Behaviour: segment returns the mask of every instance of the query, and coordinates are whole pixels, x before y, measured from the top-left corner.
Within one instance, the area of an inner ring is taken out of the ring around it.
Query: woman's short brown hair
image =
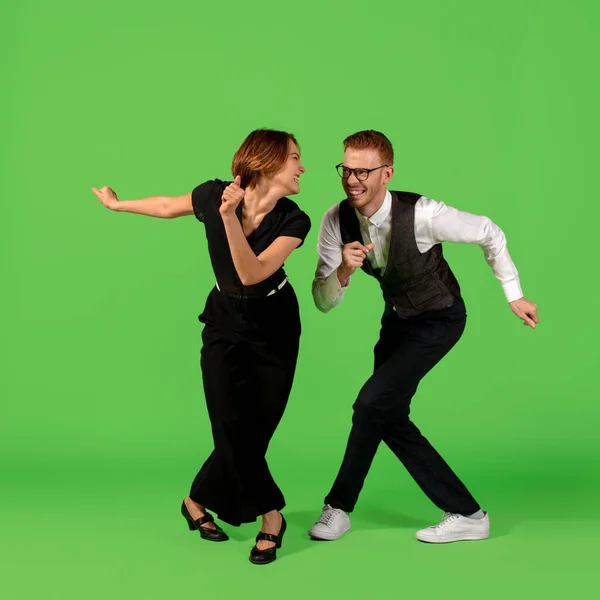
[[[374,149],[378,151],[383,162],[388,165],[392,166],[394,161],[394,153],[392,144],[384,134],[374,130],[363,130],[355,133],[347,137],[344,141],[344,150],[350,148],[359,149]]]
[[[256,184],[261,176],[277,172],[288,159],[288,146],[290,139],[299,148],[298,142],[293,134],[281,131],[268,129],[257,129],[249,134],[233,157],[231,171],[234,178],[239,175],[241,179],[241,185],[245,187]]]

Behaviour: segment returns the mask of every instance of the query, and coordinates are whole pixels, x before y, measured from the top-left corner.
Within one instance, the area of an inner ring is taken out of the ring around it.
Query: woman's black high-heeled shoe
[[[263,550],[258,549],[256,545],[251,549],[249,560],[254,564],[267,564],[273,562],[276,558],[276,550],[282,546],[282,539],[287,527],[286,521],[283,515],[281,515],[282,519],[280,530],[278,535],[260,532],[256,538],[256,542],[263,540],[272,542],[276,544],[274,547]]]
[[[191,516],[184,502],[182,501],[181,512],[188,524],[189,530],[198,530],[202,539],[218,542],[230,540],[227,535],[219,526],[215,524],[216,529],[208,529],[201,526],[205,523],[214,522],[213,516],[207,512],[205,512],[205,516],[195,520]]]

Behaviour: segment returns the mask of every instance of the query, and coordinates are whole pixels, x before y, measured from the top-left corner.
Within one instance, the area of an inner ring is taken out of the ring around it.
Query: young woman
[[[221,520],[234,526],[262,518],[262,527],[250,554],[250,560],[257,565],[274,561],[286,527],[286,521],[280,512],[285,505],[284,497],[269,471],[265,456],[270,441],[282,416],[291,390],[297,359],[301,329],[297,299],[283,269],[284,262],[294,249],[302,244],[310,228],[310,219],[286,196],[299,193],[299,178],[305,171],[300,159],[300,150],[294,135],[285,132],[261,129],[249,135],[234,156],[232,166],[233,183],[214,179],[201,184],[190,193],[179,197],[154,197],[138,200],[119,201],[114,191],[107,187],[92,190],[103,205],[112,210],[165,218],[194,215],[205,227],[209,253],[216,281],[199,320],[204,323],[201,363],[204,390],[213,433],[214,449],[196,476],[181,508],[191,530],[199,530],[202,539],[225,542],[228,538],[207,510],[213,510]]]

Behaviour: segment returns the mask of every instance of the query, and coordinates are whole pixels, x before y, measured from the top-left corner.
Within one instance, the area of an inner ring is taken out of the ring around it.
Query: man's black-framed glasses
[[[352,169],[345,166],[341,163],[335,167],[339,175],[343,179],[348,179],[353,173],[358,181],[364,181],[368,178],[370,173],[379,169],[390,166],[385,164],[375,168],[371,169],[360,168]]]

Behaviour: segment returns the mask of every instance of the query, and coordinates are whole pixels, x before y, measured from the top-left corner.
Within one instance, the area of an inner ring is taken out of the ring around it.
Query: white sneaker
[[[416,538],[421,541],[432,543],[444,543],[467,540],[479,540],[489,538],[490,532],[490,522],[488,513],[484,512],[485,516],[480,519],[469,518],[459,514],[451,513],[445,513],[443,519],[438,525],[426,528],[416,532]]]
[[[341,509],[334,508],[327,504],[323,509],[320,517],[312,528],[308,532],[311,538],[322,540],[334,540],[339,538],[351,528],[351,524],[348,514]]]

